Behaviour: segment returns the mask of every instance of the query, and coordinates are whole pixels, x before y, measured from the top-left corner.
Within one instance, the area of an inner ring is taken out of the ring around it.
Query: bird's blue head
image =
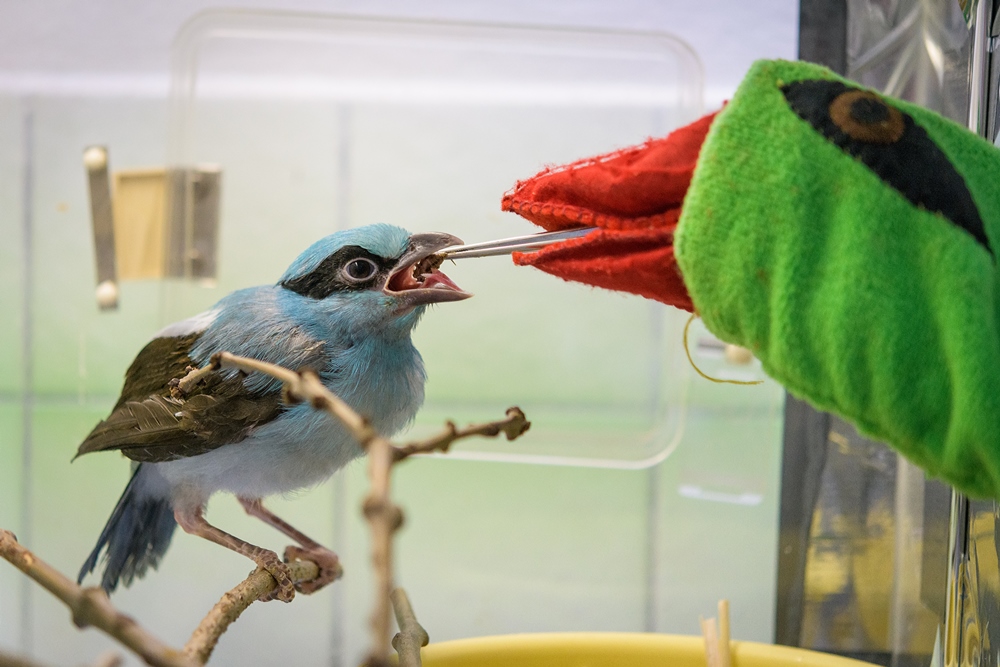
[[[291,265],[279,281],[278,286],[296,295],[298,304],[320,316],[328,315],[344,324],[365,328],[389,328],[409,332],[427,304],[466,299],[473,295],[462,290],[437,268],[441,261],[434,261],[433,255],[441,249],[463,243],[456,237],[442,233],[409,234],[406,230],[385,223],[340,231],[319,240],[303,252]]]

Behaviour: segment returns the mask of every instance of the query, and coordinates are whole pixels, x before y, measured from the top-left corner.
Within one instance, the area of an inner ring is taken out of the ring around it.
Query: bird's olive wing
[[[140,353],[127,372],[121,398],[108,418],[98,424],[79,447],[77,456],[96,451],[119,450],[130,459],[142,462],[158,462],[199,455],[224,445],[242,440],[255,428],[274,420],[283,410],[279,391],[252,392],[245,386],[243,374],[211,374],[183,399],[171,396],[169,381],[184,376],[192,363],[189,353],[199,334],[185,336],[158,338],[150,342]]]
[[[252,396],[244,387],[242,377],[238,375],[223,381],[211,382],[209,387],[199,388],[200,393],[184,399],[176,399],[166,395],[152,395],[142,400],[127,401],[114,410],[108,418],[98,424],[79,448],[78,455],[96,451],[119,450],[130,459],[141,462],[159,462],[195,456],[243,439],[254,429],[278,417],[283,408],[278,392]]]
[[[115,407],[115,411],[127,402],[141,401],[154,394],[164,393],[168,395],[167,386],[171,379],[183,377],[189,367],[194,365],[189,354],[202,332],[195,332],[184,336],[162,337],[155,338],[142,349],[126,372],[121,395]]]

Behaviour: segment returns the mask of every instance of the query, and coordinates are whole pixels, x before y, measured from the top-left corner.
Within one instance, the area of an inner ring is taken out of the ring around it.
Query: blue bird
[[[215,372],[182,398],[171,394],[170,382],[185,375],[189,366],[204,366],[215,352],[225,351],[294,368],[315,369],[325,386],[366,417],[381,434],[391,435],[411,421],[423,400],[425,373],[421,358],[411,341],[411,332],[429,304],[471,297],[437,269],[432,254],[462,241],[441,232],[411,235],[398,227],[381,224],[337,232],[316,242],[294,261],[276,285],[248,288],[231,293],[206,312],[165,327],[143,348],[127,371],[121,396],[108,418],[98,424],[80,446],[77,455],[117,449],[134,462],[132,476],[79,575],[79,582],[96,568],[102,552],[106,555],[101,585],[109,594],[120,582],[127,586],[157,565],[167,549],[176,526],[245,555],[272,574],[279,585],[270,599],[292,600],[296,591],[286,564],[272,551],[252,545],[209,524],[202,515],[209,497],[219,491],[232,492],[250,515],[260,518],[301,545],[285,550],[285,560],[312,559],[321,567],[318,579],[298,585],[299,592],[312,592],[340,575],[337,556],[267,510],[261,498],[318,484],[361,453],[359,446],[339,423],[305,404],[289,406],[281,402],[281,384],[260,373]]]

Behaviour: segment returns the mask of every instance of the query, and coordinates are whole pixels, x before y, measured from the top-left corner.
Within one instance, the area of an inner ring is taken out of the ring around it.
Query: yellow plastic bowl
[[[702,637],[631,633],[547,633],[511,635],[458,640],[431,644],[421,651],[423,667],[706,667],[704,644]],[[803,649],[734,640],[731,645],[732,667],[873,667],[869,663]]]

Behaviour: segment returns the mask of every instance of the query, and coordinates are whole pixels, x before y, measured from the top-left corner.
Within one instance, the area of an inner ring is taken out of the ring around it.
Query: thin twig
[[[507,419],[476,425],[472,425],[458,430],[452,422],[448,422],[445,430],[435,437],[419,442],[396,447],[394,453],[394,460],[398,461],[415,454],[421,454],[439,451],[444,453],[448,452],[452,444],[459,440],[475,436],[494,437],[503,433],[508,441],[513,440],[521,435],[530,428],[530,424],[521,410],[516,407],[511,407],[506,411]]]
[[[24,656],[17,655],[0,652],[0,667],[46,667],[43,664]]]
[[[392,589],[391,565],[392,561],[392,536],[402,523],[402,511],[391,502],[389,494],[389,470],[394,459],[394,448],[389,441],[379,436],[367,421],[342,400],[323,386],[317,375],[309,371],[295,372],[277,365],[221,352],[212,357],[211,366],[218,368],[233,368],[248,372],[262,372],[282,382],[286,398],[292,401],[307,401],[316,409],[325,411],[344,425],[368,454],[372,490],[365,500],[364,511],[373,531],[373,562],[376,574],[377,595],[371,621],[373,641],[367,665],[387,665],[391,631],[391,609],[388,596]]]
[[[367,659],[362,663],[366,667],[382,667],[389,664],[390,645],[392,632],[390,594],[393,588],[393,563],[392,550],[394,533],[403,525],[403,511],[392,502],[390,489],[394,447],[386,440],[378,436],[368,446],[368,470],[371,486],[363,504],[363,512],[372,533],[372,563],[375,575],[376,596],[370,622],[372,641]]]
[[[362,508],[372,534],[372,558],[376,582],[375,607],[371,616],[372,644],[364,664],[368,667],[379,667],[389,664],[392,607],[389,596],[394,587],[392,547],[394,534],[402,526],[403,512],[391,499],[391,469],[394,464],[414,454],[438,451],[446,452],[455,441],[474,436],[494,437],[502,433],[511,441],[526,432],[531,425],[518,407],[508,408],[505,419],[458,429],[450,421],[444,432],[427,440],[398,447],[376,433],[368,421],[338,397],[324,387],[316,374],[308,371],[295,372],[277,365],[221,352],[213,356],[209,365],[212,369],[231,368],[247,372],[262,372],[282,382],[287,401],[308,401],[314,408],[325,411],[343,424],[368,454],[368,469],[371,486]],[[199,371],[192,371],[182,382]]]
[[[427,440],[398,447],[378,435],[367,420],[323,386],[315,372],[295,372],[280,366],[223,352],[213,355],[210,363],[199,369],[193,369],[171,386],[180,399],[211,372],[227,368],[264,373],[282,382],[287,402],[307,401],[315,408],[326,412],[343,423],[369,456],[370,491],[363,505],[372,533],[372,559],[375,567],[377,592],[371,623],[373,640],[366,665],[388,665],[393,597],[401,631],[391,643],[398,651],[404,667],[420,667],[419,647],[427,643],[427,633],[420,627],[402,590],[393,591],[392,538],[403,522],[402,510],[392,502],[390,491],[392,465],[414,454],[437,451],[446,452],[455,441],[468,437],[505,435],[511,441],[531,427],[520,408],[509,408],[505,419],[458,429],[450,421],[443,433]],[[255,601],[278,585],[270,574],[260,568],[223,596],[197,627],[182,652],[163,644],[129,617],[117,611],[101,588],[81,588],[18,544],[13,533],[0,529],[0,555],[67,604],[78,627],[93,626],[103,631],[155,667],[200,667],[208,660],[222,633]],[[319,575],[319,567],[311,561],[297,561],[288,564],[295,582],[310,581]],[[34,667],[34,663],[0,654],[0,667]],[[109,667],[116,664],[117,656],[105,656],[94,667]]]
[[[82,588],[44,562],[18,543],[13,533],[0,529],[0,556],[11,563],[63,602],[71,610],[73,623],[80,628],[92,626],[101,630],[138,655],[148,664],[157,667],[193,667],[194,663],[188,660],[181,652],[166,645],[143,629],[135,620],[119,612],[113,607],[104,591],[94,587]]]
[[[123,663],[123,659],[121,655],[112,651],[99,655],[91,667],[120,667]]]
[[[206,364],[203,368],[198,368],[188,367],[189,371],[184,377],[177,380],[173,380],[167,385],[171,387],[171,395],[175,398],[182,398],[188,395],[195,386],[205,377],[218,369],[211,364]]]
[[[275,364],[221,352],[212,356],[210,366],[217,368],[233,368],[248,372],[261,372],[282,382],[288,402],[297,402],[308,401],[314,408],[326,411],[346,426],[356,440],[367,450],[367,444],[378,435],[368,422],[341,399],[326,388],[321,382],[316,374],[310,371],[296,372]]]
[[[183,650],[184,654],[190,659],[200,665],[207,663],[220,637],[237,618],[254,602],[277,586],[277,583],[271,574],[259,567],[242,582],[225,594],[195,629]],[[292,580],[297,583],[314,579],[319,575],[319,567],[313,561],[294,561],[288,564]]]
[[[397,651],[400,667],[421,667],[421,656],[420,649],[429,643],[429,637],[426,631],[418,622],[406,593],[402,588],[397,588],[391,592],[391,599],[397,623],[400,630],[392,639],[392,647]]]

